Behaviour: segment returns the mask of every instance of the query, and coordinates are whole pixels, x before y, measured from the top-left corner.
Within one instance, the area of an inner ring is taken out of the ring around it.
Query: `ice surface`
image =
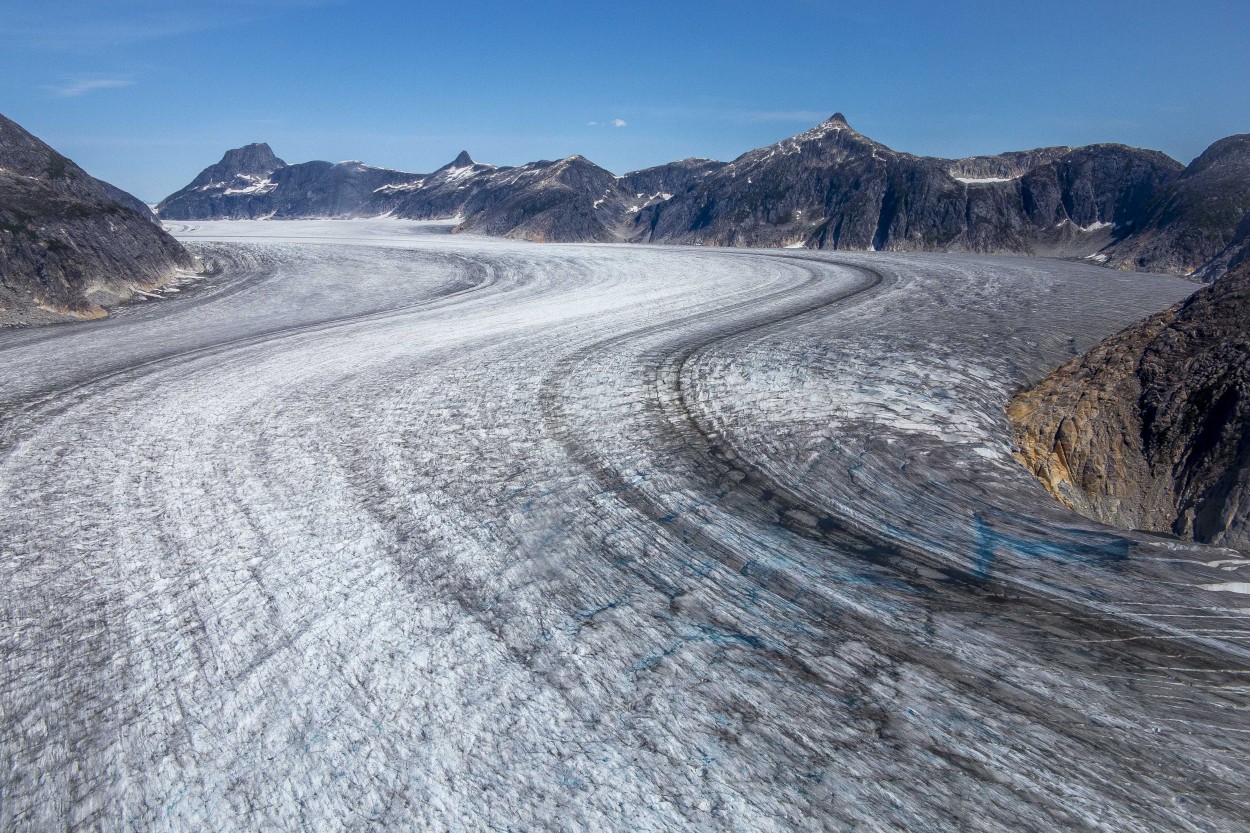
[[[1058,261],[952,256],[535,244],[449,234],[450,224],[370,221],[171,223],[172,229],[221,272],[92,324],[0,333],[0,521],[2,829],[269,830],[1237,830],[1248,814],[1246,612],[1203,584],[1226,584],[1228,552],[1107,530],[1060,509],[1012,460],[1002,408],[1010,393],[1110,332],[1189,293],[1188,282]]]

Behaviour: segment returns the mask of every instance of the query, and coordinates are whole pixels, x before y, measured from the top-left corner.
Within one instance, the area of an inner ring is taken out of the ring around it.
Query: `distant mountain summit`
[[[192,182],[190,187],[202,188],[210,185],[231,183],[240,178],[266,177],[277,169],[286,167],[286,163],[275,155],[267,143],[254,143],[240,148],[227,151],[220,162],[206,169]]]
[[[136,289],[150,289],[169,281],[179,269],[193,269],[194,259],[162,229],[153,213],[137,198],[95,178],[12,121],[0,115],[0,323],[12,324],[63,317],[91,318],[105,315],[104,306],[132,294]]]
[[[475,162],[466,151],[431,174],[412,174],[349,163],[311,162],[287,166],[263,143],[234,150],[158,207],[168,219],[353,217],[386,215],[414,219],[460,219],[460,230],[546,241],[617,241],[864,250],[993,252],[1082,257],[1120,267],[1192,272],[1214,257],[1231,263],[1250,239],[1250,190],[1244,136],[1222,140],[1187,169],[1162,153],[1115,144],[1044,148],[957,159],[917,156],[892,149],[857,132],[839,112],[809,130],[728,162],[689,159],[617,176],[580,156],[504,168]]]
[[[650,209],[638,218],[638,239],[659,242],[695,242],[720,245],[771,246],[797,245],[825,249],[1002,252],[1083,256],[1095,252],[1111,239],[1115,226],[1134,220],[1161,186],[1182,167],[1162,154],[1115,145],[1046,149],[958,160],[939,159],[898,152],[855,131],[839,113],[811,130],[743,155],[704,180],[701,187]]]

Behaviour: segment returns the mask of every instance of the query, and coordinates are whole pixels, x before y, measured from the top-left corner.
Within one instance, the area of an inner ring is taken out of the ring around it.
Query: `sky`
[[[900,151],[954,157],[1044,146],[1113,142],[1156,148],[1186,163],[1221,136],[1250,131],[1250,0],[1028,2],[757,0],[603,3],[550,0],[425,3],[417,0],[4,0],[0,21],[0,111],[102,178],[153,202],[181,187],[229,148],[264,140],[287,162],[352,159],[413,172],[433,171],[465,148],[476,160],[509,165],[579,153],[618,173],[691,156],[728,159],[809,128],[839,110],[857,130]]]

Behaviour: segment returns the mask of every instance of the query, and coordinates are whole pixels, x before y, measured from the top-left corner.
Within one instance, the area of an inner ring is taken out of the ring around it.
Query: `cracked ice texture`
[[[128,308],[109,322],[1,334],[0,463],[3,828],[100,829],[1231,830],[1247,813],[1245,615],[1234,594],[1203,589],[1231,576],[1220,551],[1101,529],[1058,508],[1011,460],[1002,408],[1011,392],[1115,329],[1188,293],[1188,283],[1043,260],[525,244],[441,234],[415,223],[357,222],[187,224],[177,232],[223,271],[177,299]]]

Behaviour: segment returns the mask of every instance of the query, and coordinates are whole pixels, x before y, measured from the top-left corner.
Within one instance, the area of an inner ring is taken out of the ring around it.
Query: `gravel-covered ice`
[[[88,830],[1237,830],[1250,812],[1247,625],[1227,552],[1104,529],[1062,510],[1014,463],[1002,408],[1012,392],[1113,331],[1188,294],[1191,283],[1058,261],[974,257],[529,244],[449,234],[447,225],[342,221],[186,223],[174,230],[221,270],[170,299],[128,306],[106,322],[0,333],[0,578],[0,828]]]

